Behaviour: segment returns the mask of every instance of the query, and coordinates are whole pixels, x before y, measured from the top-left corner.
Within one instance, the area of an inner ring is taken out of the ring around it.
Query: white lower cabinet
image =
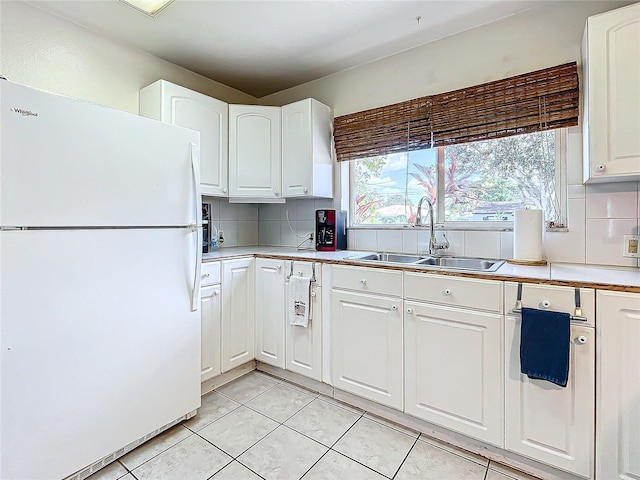
[[[220,284],[201,288],[201,381],[204,382],[220,374],[221,370],[221,292]]]
[[[569,380],[565,388],[553,384],[547,381],[531,379],[520,373],[520,318],[508,315],[506,319],[506,365],[507,371],[505,389],[505,448],[538,461],[587,478],[593,478],[593,472],[595,376],[595,333],[592,327],[572,325],[571,330]],[[601,477],[606,480],[612,477]]]
[[[220,262],[211,262],[202,264],[201,275],[201,287],[200,291],[201,305],[201,383],[221,374],[221,289]]]
[[[640,295],[628,293],[597,291],[597,313],[598,323],[597,376],[596,453],[596,480],[634,480],[640,478]]]
[[[322,334],[323,318],[322,305],[321,268],[317,263],[315,273],[316,282],[311,282],[310,316],[308,328],[290,325],[286,320],[286,310],[285,314],[285,326],[286,362],[285,369],[322,382]],[[311,278],[313,274],[312,264],[308,262],[295,262],[295,273]]]
[[[256,262],[256,284],[255,307],[256,337],[256,359],[265,363],[284,369],[285,365],[285,285],[284,260],[278,260],[258,258]]]
[[[478,312],[405,300],[404,326],[405,332],[405,412],[428,421],[498,446],[502,445],[502,314]]]
[[[222,373],[226,372],[255,358],[254,289],[255,285],[254,266],[254,258],[222,261]]]
[[[334,387],[397,409],[403,409],[403,347],[402,298],[386,297],[379,295],[347,292],[333,289],[332,294],[331,336],[332,374]]]

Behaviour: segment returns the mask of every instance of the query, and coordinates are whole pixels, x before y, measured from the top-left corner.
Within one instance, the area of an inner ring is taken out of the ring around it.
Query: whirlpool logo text
[[[32,116],[37,117],[38,115],[38,113],[30,111],[31,110],[25,110],[18,108],[11,108],[11,111],[15,113],[21,114],[23,116]]]

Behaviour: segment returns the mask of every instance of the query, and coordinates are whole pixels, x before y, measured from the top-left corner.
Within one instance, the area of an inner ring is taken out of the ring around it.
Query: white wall
[[[143,87],[159,79],[164,79],[228,102],[243,103],[257,103],[256,98],[187,70],[136,49],[131,48],[87,29],[23,3],[1,0],[0,5],[0,72],[14,82],[116,108],[138,114],[138,91]]]
[[[261,104],[281,105],[309,97],[315,98],[331,106],[337,116],[428,95],[457,89],[572,61],[580,62],[581,43],[586,17],[633,2],[570,1],[558,2],[443,39],[439,41],[261,98]],[[640,213],[637,182],[605,186],[582,186],[582,143],[580,127],[568,129],[568,214],[569,232],[545,233],[545,257],[551,261],[560,262],[637,266],[637,260],[622,257],[622,235],[638,233]],[[511,232],[448,231],[452,254],[509,258],[513,254],[513,236]],[[428,236],[414,230],[350,230],[350,249],[424,252]]]

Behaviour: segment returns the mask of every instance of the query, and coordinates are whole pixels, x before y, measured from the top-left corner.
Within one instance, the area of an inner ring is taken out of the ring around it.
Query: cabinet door
[[[201,381],[203,382],[221,374],[221,340],[220,336],[221,328],[221,306],[220,285],[215,285],[202,288],[201,291]]]
[[[224,261],[223,264],[222,291],[223,296],[222,309],[222,371],[225,372],[255,358],[254,293],[255,280],[254,273],[254,262],[252,258]]]
[[[307,196],[331,198],[333,194],[333,167],[331,152],[332,127],[331,120],[331,108],[313,99],[308,98],[282,107],[281,111],[282,121],[282,179],[283,197],[303,197]]]
[[[506,316],[506,360],[507,372],[505,388],[505,448],[533,459],[593,479],[593,460],[595,349],[595,337],[593,328],[572,325],[571,332],[569,380],[566,388],[541,380],[530,379],[520,372],[520,317]],[[585,343],[579,343],[578,337],[584,337]]]
[[[280,368],[285,368],[285,289],[284,261],[267,259],[256,259],[256,284],[255,307],[256,335],[256,359]]]
[[[397,409],[403,409],[403,349],[402,300],[398,298],[386,297],[332,290],[332,343],[331,347],[333,386],[338,388]]]
[[[312,285],[311,300],[311,308],[308,328],[297,326],[286,325],[286,369],[322,382],[322,288]]]
[[[168,82],[161,80],[140,91],[140,114],[166,122],[196,130],[200,132],[200,152],[201,190],[203,195],[228,197],[228,104],[216,99]]]
[[[596,439],[597,479],[616,480],[640,479],[640,295],[626,293],[597,291],[598,342],[597,367],[598,374],[597,391]]]
[[[588,18],[584,45],[587,98],[585,104],[586,120],[584,124],[585,143],[587,148],[585,152],[589,158],[589,167],[586,179],[605,181],[617,180],[621,181],[640,180],[640,84],[640,3],[628,6]]]
[[[230,195],[238,197],[281,198],[280,107],[229,105],[229,173]]]
[[[502,446],[502,315],[475,312],[414,302],[405,302],[405,339],[406,387],[405,412],[431,422],[498,446]]]

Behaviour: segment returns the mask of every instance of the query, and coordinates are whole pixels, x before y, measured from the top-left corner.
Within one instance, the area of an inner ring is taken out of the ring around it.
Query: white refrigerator
[[[83,478],[95,461],[107,462],[126,448],[200,407],[200,333],[199,290],[201,251],[201,199],[199,189],[199,133],[90,103],[59,96],[0,80],[0,342],[1,346],[0,435],[0,476],[3,480]]]

